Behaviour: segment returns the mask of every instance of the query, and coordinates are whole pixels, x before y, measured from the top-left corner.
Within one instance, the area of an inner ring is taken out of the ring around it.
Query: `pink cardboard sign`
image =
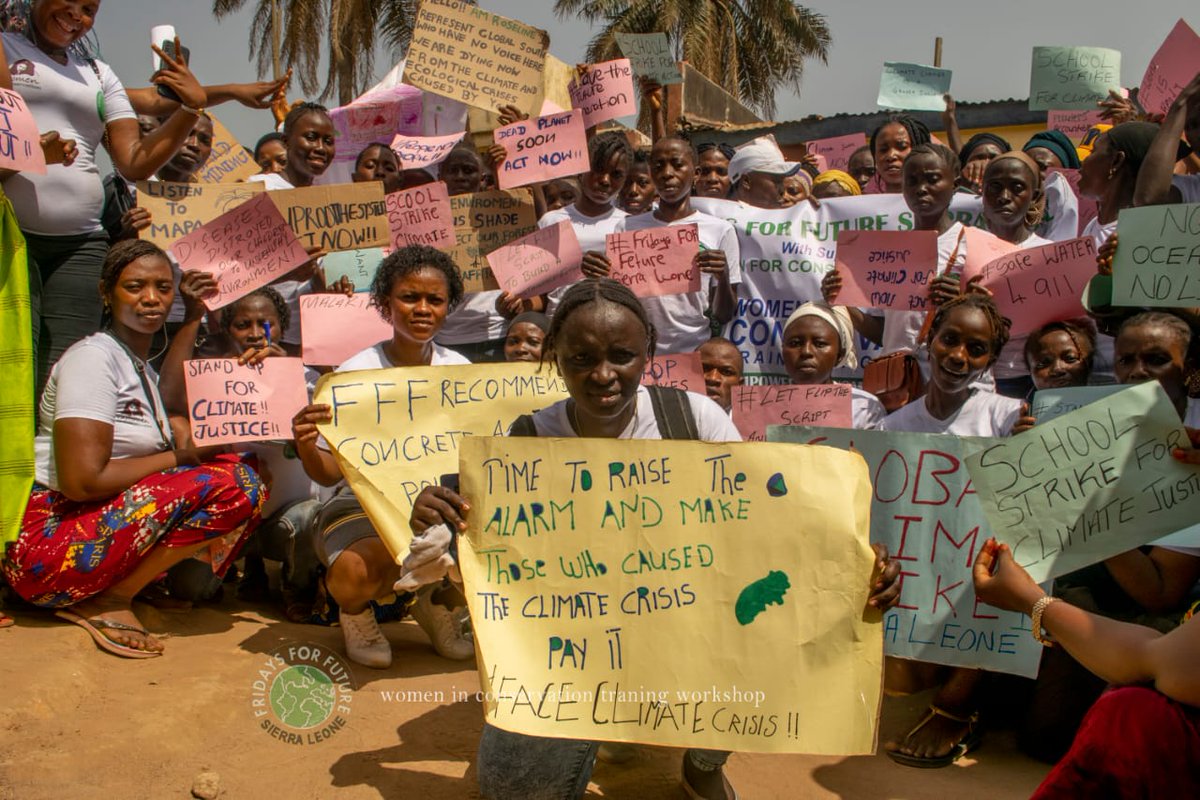
[[[402,169],[413,169],[430,167],[443,161],[452,149],[461,142],[465,134],[461,132],[444,136],[423,137],[400,134],[395,136],[391,143],[391,148],[396,155]]]
[[[585,127],[590,128],[606,121],[637,113],[633,83],[633,72],[629,59],[620,59],[597,64],[578,67],[576,76],[569,83],[568,90],[573,108],[581,110]]]
[[[40,133],[37,125],[22,96],[16,92],[6,89],[0,89],[0,168],[43,174],[48,170],[40,140]]]
[[[795,425],[852,428],[852,394],[850,386],[839,384],[821,384],[817,385],[748,385],[734,386],[732,393],[732,421],[746,441],[765,441],[768,425]]]
[[[1021,248],[1020,246],[1006,241],[983,229],[969,227],[965,229],[963,243],[966,254],[961,272],[964,280],[980,273],[985,265],[1002,256]]]
[[[707,394],[700,352],[659,355],[647,362],[641,381],[642,385],[654,385],[676,388],[706,396]]]
[[[386,195],[385,199],[391,246],[393,250],[412,244],[420,244],[443,249],[453,247],[455,243],[453,216],[446,184],[439,180],[431,183]]]
[[[819,170],[834,169],[846,171],[848,162],[853,153],[866,144],[865,134],[857,133],[853,134],[810,141],[807,144],[807,151],[817,156],[819,161],[823,157],[825,161],[824,167],[819,165]]]
[[[1047,171],[1047,181],[1052,173],[1060,173],[1066,178],[1075,194],[1078,202],[1078,233],[1081,234],[1088,225],[1098,214],[1098,203],[1096,199],[1081,195],[1079,191],[1080,171],[1075,169],[1051,167]]]
[[[840,231],[836,256],[836,268],[842,278],[842,287],[837,297],[838,305],[923,312],[927,307],[928,287],[937,273],[938,257],[936,231],[872,231]]]
[[[205,359],[184,361],[185,381],[192,438],[197,446],[291,439],[291,420],[309,401],[303,365],[299,358],[266,358],[253,366],[239,365],[236,359]]]
[[[494,130],[494,141],[506,148],[506,158],[498,168],[498,188],[506,189],[542,182],[555,178],[572,176],[589,170],[588,147],[582,112],[578,110],[523,120]]]
[[[694,262],[699,252],[698,227],[694,224],[656,227],[606,235],[606,254],[610,262],[610,277],[620,281],[640,297],[646,297],[699,292],[701,285],[701,274]]]
[[[296,235],[270,197],[270,192],[264,192],[198,228],[175,242],[170,249],[183,271],[198,270],[215,275],[218,283],[218,294],[204,299],[205,304],[210,310],[219,308],[267,284],[308,261],[309,257]]]
[[[382,319],[378,311],[369,305],[370,297],[366,292],[349,297],[331,293],[300,296],[300,320],[302,336],[302,357],[305,364],[316,366],[337,366],[353,355],[375,344],[392,338],[392,326]]]
[[[486,259],[501,289],[515,296],[533,297],[584,279],[580,269],[582,251],[571,221],[564,220],[554,225],[536,230],[487,254]]]
[[[1200,36],[1181,18],[1152,58],[1142,80],[1138,95],[1138,101],[1147,112],[1154,114],[1165,114],[1181,91],[1200,70]]]
[[[1047,130],[1059,130],[1074,142],[1078,143],[1082,141],[1089,130],[1094,126],[1103,123],[1100,110],[1049,110],[1047,114]]]
[[[422,107],[422,91],[403,84],[367,95],[348,105],[332,109],[329,114],[337,133],[335,152],[335,160],[354,162],[362,150],[371,144],[380,142],[387,143],[398,133],[414,133],[420,130]]]
[[[1081,300],[1088,282],[1096,273],[1096,248],[1092,237],[1083,237],[1010,252],[982,266],[978,272],[965,273],[964,277],[982,276],[980,284],[990,290],[1000,312],[1011,321],[1011,335],[1018,336],[1028,333],[1049,322],[1086,315]]]

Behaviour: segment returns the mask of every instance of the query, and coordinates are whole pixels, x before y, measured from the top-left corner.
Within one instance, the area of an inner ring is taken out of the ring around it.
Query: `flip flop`
[[[88,632],[99,647],[112,654],[122,657],[140,659],[152,658],[161,656],[163,651],[145,651],[119,644],[103,634],[101,629],[115,630],[138,633],[144,636],[150,636],[149,632],[143,628],[114,621],[97,618],[90,620],[68,610],[59,610],[54,613],[59,618],[83,627]]]
[[[951,748],[949,752],[941,756],[929,757],[915,756],[892,750],[884,750],[890,759],[901,765],[918,768],[942,768],[952,764],[979,746],[982,740],[982,735],[978,728],[979,714],[976,712],[966,717],[952,714],[932,704],[931,703],[926,714],[908,734],[906,739],[915,733],[938,716],[966,725],[968,730]]]

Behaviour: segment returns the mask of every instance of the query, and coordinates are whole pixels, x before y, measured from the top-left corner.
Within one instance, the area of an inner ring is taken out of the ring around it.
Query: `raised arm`
[[[1143,206],[1182,202],[1179,190],[1171,184],[1177,159],[1179,143],[1184,130],[1190,108],[1200,104],[1200,73],[1198,73],[1182,91],[1172,104],[1153,141],[1138,173],[1133,200],[1135,206]]]
[[[223,84],[202,87],[205,93],[208,107],[213,107],[231,101],[235,101],[249,108],[258,109],[270,109],[275,96],[290,78],[290,74],[276,80],[247,83]],[[127,94],[134,109],[137,113],[153,117],[166,116],[178,108],[179,103],[159,94],[155,86],[148,87],[127,88]]]

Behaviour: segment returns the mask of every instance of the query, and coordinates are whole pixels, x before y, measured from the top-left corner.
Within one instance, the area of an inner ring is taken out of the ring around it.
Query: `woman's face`
[[[841,355],[840,341],[836,329],[825,320],[813,315],[807,315],[796,320],[785,330],[782,345],[782,357],[792,384],[811,385],[827,383]]]
[[[335,130],[331,120],[327,115],[317,112],[310,112],[300,117],[295,123],[288,136],[288,165],[293,174],[303,182],[310,182],[325,172],[335,155]]]
[[[738,199],[754,207],[766,209],[775,209],[783,207],[784,185],[784,176],[774,175],[761,172],[750,172],[740,178],[738,189]]]
[[[170,265],[166,259],[156,255],[146,255],[129,262],[122,270],[114,287],[105,298],[110,310],[114,327],[123,328],[135,333],[149,335],[156,333],[164,324],[174,296],[174,281]]]
[[[83,37],[92,29],[100,6],[99,0],[39,0],[32,7],[32,18],[35,30],[40,40],[56,49],[63,50]]]
[[[699,155],[694,186],[695,195],[701,197],[724,198],[728,196],[730,185],[730,180],[728,172],[729,161],[720,150],[713,148]]]
[[[1157,379],[1176,406],[1186,402],[1185,372],[1186,345],[1170,330],[1160,325],[1151,324],[1123,328],[1115,342],[1114,371],[1119,384],[1135,384]]]
[[[277,309],[270,299],[261,295],[252,295],[237,302],[233,316],[226,330],[227,334],[234,344],[239,354],[248,350],[261,348],[267,345],[267,326],[270,325],[270,335],[273,342],[277,342],[282,338],[283,330]]]
[[[1023,226],[1030,206],[1042,193],[1037,187],[1037,176],[1033,175],[1029,166],[1014,158],[1005,158],[990,165],[985,173],[983,183],[983,213],[993,232],[1007,232]]]
[[[540,362],[545,334],[539,326],[525,321],[510,325],[504,344],[505,361],[510,362]]]
[[[650,161],[651,176],[656,192],[663,202],[674,205],[679,203],[690,197],[695,175],[695,165],[691,147],[683,142],[675,139],[665,139],[656,144],[651,152]]]
[[[423,267],[409,274],[395,279],[388,300],[388,318],[392,325],[395,338],[422,344],[430,341],[441,327],[449,310],[449,289],[445,275],[440,270],[430,267]]]
[[[907,205],[913,211],[917,229],[934,229],[948,208],[955,192],[955,176],[938,158],[930,154],[922,154],[908,159],[903,166],[903,196]]]
[[[860,189],[864,189],[876,173],[875,162],[873,155],[869,150],[863,149],[852,155],[848,162],[846,171],[859,183]]]
[[[398,166],[395,154],[388,148],[376,145],[370,147],[360,160],[352,176],[353,182],[381,181],[397,172]]]
[[[275,174],[282,173],[288,164],[286,143],[279,140],[269,140],[258,149],[255,159],[260,168],[262,174]]]
[[[449,195],[454,196],[481,191],[483,174],[481,162],[477,154],[461,149],[454,149],[439,167],[439,179],[446,183]]]
[[[1092,151],[1082,163],[1080,170],[1079,191],[1082,196],[1098,199],[1104,195],[1111,181],[1110,174],[1113,170],[1115,153],[1111,148],[1108,135],[1105,133],[1100,135],[1096,140]]]
[[[596,206],[606,206],[620,193],[627,179],[629,168],[628,157],[622,152],[615,154],[598,169],[591,170],[578,176],[583,197]]]
[[[578,195],[576,187],[571,183],[564,180],[556,180],[547,184],[544,189],[545,198],[548,211],[561,209],[576,202]]]
[[[985,142],[978,145],[969,153],[966,161],[962,166],[962,173],[965,178],[966,175],[966,165],[973,162],[988,162],[1002,154],[1002,150],[997,144],[989,142]]]
[[[1083,386],[1087,385],[1089,374],[1088,366],[1084,355],[1077,346],[1075,340],[1066,331],[1054,330],[1043,335],[1036,343],[1031,351],[1030,370],[1035,387],[1040,390]]]
[[[1043,177],[1049,168],[1062,168],[1064,165],[1057,155],[1049,149],[1044,147],[1033,147],[1025,150],[1026,154],[1030,156],[1038,165]]]
[[[649,334],[634,312],[620,305],[605,301],[596,301],[578,308],[563,324],[558,335],[556,361],[579,415],[599,422],[620,419],[634,408],[637,390],[648,358]]]
[[[874,166],[886,187],[891,191],[898,191],[903,183],[903,166],[912,148],[912,143],[907,129],[899,123],[889,123],[881,129],[875,140]]]
[[[622,209],[630,214],[638,214],[651,210],[656,195],[656,191],[651,177],[649,165],[643,162],[634,164],[631,168],[620,194],[620,204]]]
[[[828,180],[815,185],[812,190],[812,195],[818,199],[823,199],[850,196],[850,192],[839,181],[833,180]]]
[[[930,345],[930,379],[943,393],[956,394],[964,391],[983,374],[993,361],[993,343],[995,334],[985,313],[977,308],[959,307],[950,311],[935,332]]]
[[[789,176],[785,176],[782,181],[783,193],[781,203],[782,207],[791,207],[806,199],[809,193],[808,185],[799,174]]]

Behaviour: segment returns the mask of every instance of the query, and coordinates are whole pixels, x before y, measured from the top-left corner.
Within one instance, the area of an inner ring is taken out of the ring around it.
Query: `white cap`
[[[773,135],[767,135],[755,139],[738,147],[729,164],[728,170],[731,182],[735,184],[748,173],[757,172],[781,176],[791,176],[801,169],[801,164],[797,162],[790,162],[786,160]]]

